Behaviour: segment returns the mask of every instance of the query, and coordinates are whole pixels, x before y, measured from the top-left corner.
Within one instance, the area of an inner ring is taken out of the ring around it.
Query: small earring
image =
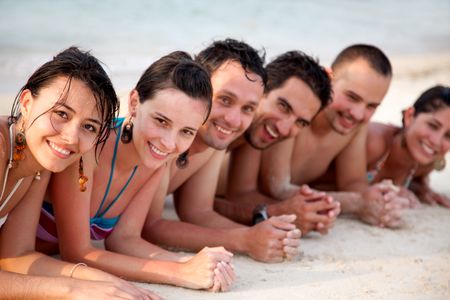
[[[179,155],[176,161],[176,166],[180,169],[182,169],[186,168],[189,163],[188,157],[189,151],[188,149],[187,151],[186,151]]]
[[[130,119],[124,126],[122,130],[121,139],[122,143],[127,144],[131,142],[133,135],[133,125],[132,118],[130,118]]]
[[[83,162],[82,156],[81,158],[80,156],[79,165],[79,177],[78,182],[80,186],[80,190],[81,192],[85,192],[87,188],[86,187],[86,182],[88,181],[88,177],[84,175]]]
[[[441,157],[437,159],[434,162],[434,169],[438,171],[442,171],[445,167],[446,166],[446,162],[445,157]]]
[[[14,148],[15,150],[13,154],[13,162],[17,162],[22,160],[25,158],[25,154],[23,153],[26,147],[26,140],[25,133],[22,126],[19,132],[18,131],[15,137],[15,144]]]

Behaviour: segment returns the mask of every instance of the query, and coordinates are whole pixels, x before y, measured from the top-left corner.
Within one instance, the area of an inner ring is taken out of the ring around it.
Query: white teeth
[[[161,151],[152,144],[150,144],[150,147],[152,151],[161,156],[166,156],[169,154],[166,152]]]
[[[279,135],[274,131],[273,130],[270,126],[266,124],[265,127],[265,128],[269,134],[272,138],[278,138]]]
[[[227,130],[222,127],[218,126],[220,125],[215,124],[216,127],[219,132],[223,133],[228,135],[232,133],[232,131],[231,130]]]
[[[49,142],[50,147],[59,153],[65,156],[68,156],[70,153],[70,151],[65,149],[61,148],[53,143],[51,142]]]
[[[433,155],[435,152],[432,148],[423,143],[422,142],[422,147],[426,153],[430,154],[428,155]]]
[[[353,123],[354,121],[354,119],[350,116],[346,115],[344,116],[345,120],[346,120],[350,123]]]

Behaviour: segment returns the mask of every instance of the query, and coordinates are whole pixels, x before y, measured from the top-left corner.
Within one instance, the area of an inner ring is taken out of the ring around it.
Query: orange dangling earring
[[[19,161],[23,160],[25,158],[25,154],[23,153],[26,147],[26,140],[25,133],[22,126],[19,132],[18,131],[15,137],[15,143],[13,157],[13,162],[16,163]]]
[[[80,190],[81,192],[85,192],[87,188],[86,189],[86,184],[88,180],[88,177],[84,175],[83,165],[83,161],[82,157],[80,157],[79,164],[79,177],[78,181],[80,186]]]

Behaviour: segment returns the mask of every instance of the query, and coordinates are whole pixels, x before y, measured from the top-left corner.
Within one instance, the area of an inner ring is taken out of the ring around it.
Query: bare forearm
[[[262,185],[261,187],[262,191],[274,199],[283,200],[292,197],[299,192],[300,188],[300,186],[289,182],[284,182],[286,183],[279,183],[275,184],[273,183],[269,185]]]
[[[0,271],[0,298],[5,300],[10,299],[28,299],[32,300],[57,299],[69,299],[70,289],[69,289],[71,279],[65,278],[55,278],[47,277],[29,276],[21,274],[12,273],[4,271]]]
[[[105,243],[106,249],[114,252],[130,256],[144,258],[144,259],[159,260],[172,261],[179,262],[183,260],[187,255],[185,254],[181,254],[169,251],[151,243],[140,237],[129,237],[131,238],[123,237],[109,236]]]
[[[71,255],[70,260],[76,262],[81,262],[85,263],[89,266],[126,279],[135,281],[156,283],[180,285],[182,282],[178,275],[181,263],[169,261],[159,261],[130,256],[117,253],[92,247],[86,251]],[[97,274],[89,271],[90,268],[77,268],[76,272],[73,276],[80,279],[95,280],[103,280]]]
[[[354,214],[359,212],[363,199],[361,194],[357,192],[327,192],[334,200],[340,202],[341,208],[342,213],[345,213]]]
[[[247,228],[223,229],[201,227],[193,224],[177,221],[166,220],[160,219],[144,229],[143,233],[143,237],[148,240],[157,244],[186,249],[193,251],[198,251],[207,246],[210,247],[222,246],[231,251],[236,252],[246,253],[245,236],[244,237]]]
[[[236,222],[247,225],[251,225],[252,221],[252,212],[255,205],[248,203],[240,203],[232,202],[222,198],[216,198],[214,203],[214,207],[215,211],[228,218]]]
[[[0,262],[0,268],[3,270],[23,274],[42,276],[65,276],[70,277],[70,271],[73,265],[69,263],[50,257],[38,252],[33,251],[19,256],[6,258],[2,258]]]
[[[267,196],[257,191],[253,191],[237,196],[228,196],[227,199],[219,198],[215,198],[214,209],[224,216],[236,222],[247,225],[252,225],[252,221],[253,213],[255,206],[262,203],[268,204],[272,204],[278,202]]]
[[[200,211],[196,211],[194,210],[187,213],[180,212],[179,214],[181,221],[191,223],[199,226],[211,228],[226,229],[240,228],[242,225],[233,221],[211,209],[212,210]]]

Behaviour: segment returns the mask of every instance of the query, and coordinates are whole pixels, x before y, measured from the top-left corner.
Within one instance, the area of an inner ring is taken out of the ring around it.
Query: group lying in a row
[[[301,236],[313,230],[325,234],[330,230],[340,212],[353,214],[366,223],[392,228],[400,225],[404,209],[416,205],[418,200],[450,206],[450,199],[431,191],[426,178],[433,169],[442,169],[445,164],[444,156],[450,147],[450,87],[436,86],[423,93],[410,109],[403,111],[403,128],[368,122],[388,90],[392,75],[390,61],[378,48],[368,45],[353,45],[343,50],[327,71],[311,57],[299,51],[285,52],[265,66],[260,54],[246,43],[228,39],[215,42],[197,55],[195,61],[185,52],[174,52],[157,60],[145,71],[129,95],[127,116],[117,119],[119,102],[110,80],[98,62],[91,54],[72,47],[62,52],[38,69],[18,93],[11,114],[0,118],[1,155],[0,236],[0,297],[32,296],[36,298],[61,297],[95,299],[159,299],[156,295],[120,279],[167,284],[214,291],[227,291],[235,279],[231,252],[241,253],[263,262],[279,262],[296,257]],[[180,221],[162,219],[165,197],[172,192]],[[199,251],[195,256],[170,252],[156,245]],[[104,240],[104,249],[95,248],[90,240]],[[40,253],[61,255],[60,261]]]

